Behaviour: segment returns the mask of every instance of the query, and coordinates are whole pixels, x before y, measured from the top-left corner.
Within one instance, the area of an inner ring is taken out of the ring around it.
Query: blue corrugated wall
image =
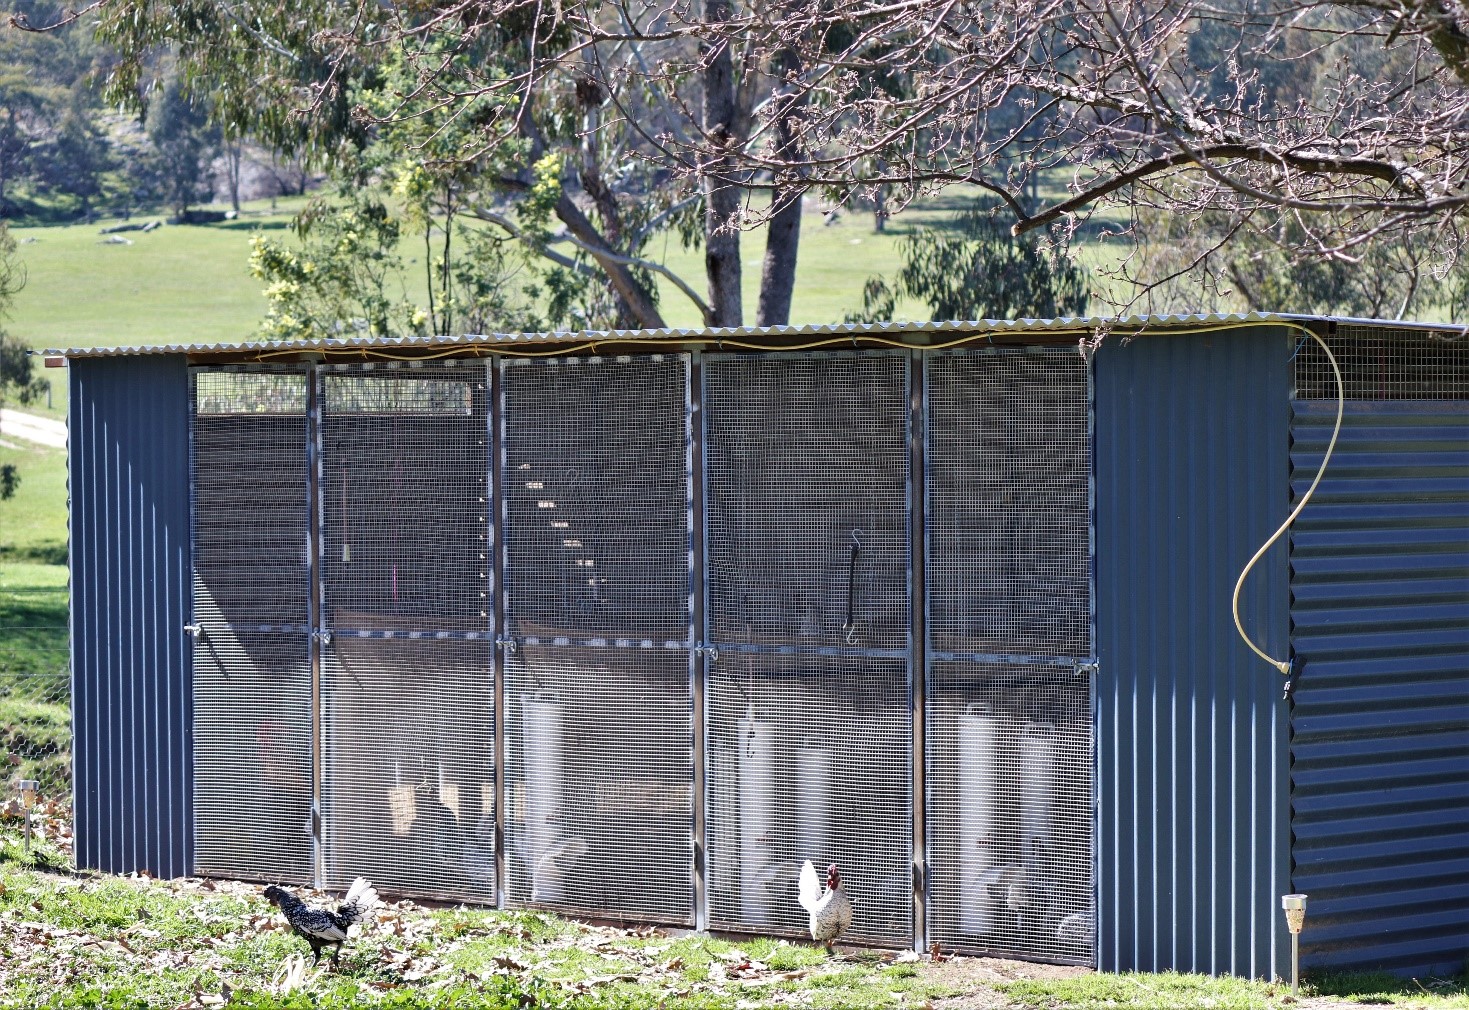
[[[133,358],[73,359],[70,364],[69,456],[73,745],[76,855],[78,865],[113,872],[144,870],[164,878],[192,872],[191,835],[189,639],[183,630],[190,612],[189,459],[189,384],[184,356],[146,356]]]
[[[1293,640],[1305,664],[1295,699],[1293,780],[1294,886],[1309,895],[1302,959],[1310,966],[1426,973],[1460,971],[1469,957],[1469,402],[1350,400],[1338,446],[1322,483],[1292,533]],[[1297,401],[1293,425],[1294,482],[1300,494],[1315,474],[1334,422],[1336,402]]]
[[[1229,602],[1238,571],[1289,511],[1289,337],[1282,328],[1260,327],[1199,335],[1140,337],[1125,345],[1110,337],[1095,360],[1097,597],[1098,967],[1109,970],[1175,970],[1260,977],[1289,972],[1281,953],[1289,948],[1278,897],[1289,888],[1287,714],[1280,674],[1249,652],[1234,631]],[[1282,545],[1260,562],[1247,587],[1241,614],[1253,637],[1276,656],[1285,655],[1288,631],[1288,557]]]

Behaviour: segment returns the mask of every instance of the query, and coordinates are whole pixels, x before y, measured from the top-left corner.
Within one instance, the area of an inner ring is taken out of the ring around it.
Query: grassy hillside
[[[250,337],[265,307],[260,283],[248,274],[249,239],[256,230],[286,230],[295,207],[282,202],[273,214],[267,204],[247,206],[239,220],[215,225],[163,227],[151,233],[129,232],[119,236],[132,244],[110,243],[98,230],[111,223],[13,229],[29,281],[16,301],[9,328],[33,346],[44,347],[235,340]],[[792,318],[795,323],[834,322],[858,304],[866,277],[892,269],[896,239],[912,227],[941,219],[963,197],[955,193],[894,218],[885,234],[874,233],[870,214],[843,214],[828,225],[814,207],[805,215]],[[669,235],[647,251],[703,291],[703,251],[684,249]],[[743,253],[747,316],[753,321],[764,242],[762,229],[744,235]],[[669,283],[661,290],[664,313],[672,325],[699,325],[697,309]],[[405,248],[405,259],[415,259],[418,250]]]
[[[17,298],[8,328],[36,347],[85,346],[244,338],[253,330],[265,306],[260,284],[248,272],[250,236],[256,228],[284,229],[289,216],[262,212],[233,222],[209,226],[165,226],[149,233],[131,232],[116,236],[132,244],[108,243],[98,229],[112,223],[13,229],[28,282]]]

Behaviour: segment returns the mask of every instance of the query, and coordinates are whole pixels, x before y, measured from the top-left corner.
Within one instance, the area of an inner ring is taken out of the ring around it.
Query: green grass
[[[155,342],[221,341],[248,338],[266,306],[259,282],[249,275],[250,238],[256,229],[286,229],[294,207],[281,204],[273,215],[267,204],[249,205],[239,220],[215,225],[165,226],[151,233],[130,232],[119,235],[133,244],[106,244],[98,229],[117,222],[12,229],[28,281],[16,299],[8,329],[35,347],[90,346]],[[146,214],[133,220],[146,221],[158,216]]]
[[[0,501],[0,563],[24,562],[58,565],[66,563],[66,455],[63,449],[46,447],[19,440],[0,431],[0,464],[14,464],[20,476],[20,483],[13,498]],[[5,583],[0,574],[0,586]]]
[[[1182,1007],[1211,1008],[1215,1010],[1260,1010],[1291,1005],[1288,984],[1168,972],[1155,974],[1139,973],[1113,974],[1095,973],[1060,979],[1029,979],[998,983],[994,986],[1018,1007],[1052,1010],[1165,1010]],[[1421,982],[1381,973],[1368,974],[1328,975],[1303,980],[1301,997],[1335,998],[1348,1004],[1409,1006],[1426,1010],[1464,1010],[1469,1007],[1469,992],[1464,979]]]
[[[247,270],[251,235],[258,229],[285,230],[299,201],[281,201],[273,212],[267,201],[246,205],[238,221],[196,226],[166,226],[150,233],[124,232],[131,245],[105,243],[99,229],[116,221],[12,229],[29,281],[16,300],[8,328],[35,348],[238,340],[252,336],[266,306],[259,284]],[[811,198],[803,222],[791,321],[798,324],[836,322],[859,305],[866,278],[893,270],[899,236],[917,226],[940,224],[975,193],[959,186],[891,218],[885,233],[877,234],[869,212],[841,212],[829,226]],[[700,292],[706,290],[702,250],[683,250],[674,235],[657,237],[645,254],[666,264]],[[766,231],[761,227],[741,235],[746,320],[753,324]],[[699,326],[697,308],[665,279],[659,279],[662,310],[671,326]],[[65,393],[57,382],[52,413],[61,412]],[[922,318],[921,305],[902,305],[899,313]],[[405,241],[405,262],[418,256],[418,247]]]
[[[1308,977],[1302,988],[1308,995],[1335,997],[1365,1006],[1379,1005],[1440,1008],[1458,1010],[1469,1010],[1469,974],[1453,978],[1406,979],[1381,972],[1337,972]]]
[[[21,473],[21,483],[14,498],[0,502],[0,770],[0,781],[30,778],[39,780],[46,795],[60,798],[70,793],[69,715],[66,704],[68,688],[68,620],[65,512],[65,451],[14,443],[16,448],[0,446],[0,462],[15,464]]]
[[[987,982],[993,971],[965,974],[963,959],[937,964],[868,951],[833,959],[814,946],[767,939],[733,940],[587,925],[540,912],[461,908],[430,910],[406,902],[380,907],[371,924],[355,929],[337,971],[308,972],[288,986],[284,969],[306,950],[254,885],[112,877],[38,869],[19,852],[13,819],[0,827],[0,1006],[67,1008],[233,1007],[278,1010],[544,1007],[548,1010],[757,1010],[789,1006],[877,1010],[944,1005],[1072,1010],[1208,1007],[1217,1010],[1283,1010],[1291,1004],[1286,986],[1183,974],[1083,974]],[[1462,1010],[1469,1004],[1462,981],[1412,983],[1389,976],[1328,976],[1308,984],[1302,996],[1327,998],[1320,1006],[1393,1004],[1435,1010]]]
[[[0,699],[22,698],[34,701],[55,701],[58,685],[64,688],[68,665],[66,537],[66,476],[64,451],[17,442],[0,447],[0,463],[12,463],[19,469],[21,482],[14,497],[0,502]]]
[[[0,758],[4,763],[5,779],[31,779],[40,782],[43,793],[51,797],[64,797],[70,794],[70,710],[65,703],[31,701],[14,697],[0,698]]]

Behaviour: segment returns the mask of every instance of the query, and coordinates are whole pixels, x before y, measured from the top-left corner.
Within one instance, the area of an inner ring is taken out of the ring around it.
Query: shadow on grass
[[[263,221],[241,220],[198,226],[194,227],[204,227],[214,230],[221,230],[251,232],[258,231],[281,231],[289,229],[291,225],[290,220],[271,220]]]
[[[1420,1000],[1426,997],[1434,997],[1442,999],[1469,998],[1469,969],[1455,977],[1404,978],[1385,972],[1340,972],[1312,974],[1305,979],[1306,987],[1313,995],[1336,997],[1364,1005],[1394,1005],[1409,999]]]
[[[6,546],[0,547],[0,562],[30,563],[52,565],[64,565],[68,563],[68,550],[66,544],[55,542],[44,542],[37,544],[29,544],[18,547]]]

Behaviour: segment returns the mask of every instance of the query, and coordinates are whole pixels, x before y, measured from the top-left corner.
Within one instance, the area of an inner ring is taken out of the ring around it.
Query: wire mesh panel
[[[929,431],[928,464],[929,543],[927,568],[930,646],[939,653],[1083,657],[1090,656],[1088,365],[1074,349],[1008,349],[933,357],[927,360]]]
[[[503,369],[503,477],[506,634],[512,642],[506,661],[507,892],[512,901],[593,913],[626,915],[682,923],[692,922],[691,529],[688,358],[657,355],[633,360],[598,358],[504,362]]]
[[[1007,348],[932,357],[926,361],[928,678],[926,734],[930,936],[947,946],[1086,963],[1093,959],[1092,856],[1090,439],[1088,365],[1073,349]]]
[[[932,881],[929,921],[930,936],[944,944],[1009,955],[1090,962],[1093,956],[1091,691],[1089,677],[1066,668],[950,662],[933,664],[930,674],[927,783]]]
[[[302,882],[311,878],[312,716],[308,615],[307,376],[304,372],[199,371],[193,373],[193,608],[196,627],[193,668],[195,861],[199,873]]]
[[[468,360],[408,368],[337,366],[323,372],[320,471],[325,642],[321,678],[325,884],[339,889],[361,874],[384,891],[493,903],[495,899],[492,634],[489,604],[492,542],[489,526],[488,374],[483,363]]]
[[[1338,363],[1345,398],[1363,400],[1421,400],[1469,398],[1469,338],[1462,332],[1439,332],[1386,325],[1341,325],[1324,337]],[[1337,399],[1338,390],[1336,376],[1324,351],[1314,339],[1302,336],[1294,358],[1295,396],[1300,399]]]
[[[709,356],[705,366],[708,636],[718,655],[709,668],[707,708],[709,907],[711,925],[756,931],[801,932],[808,921],[795,896],[802,862],[837,863],[857,908],[850,938],[879,943],[907,943],[912,937],[912,740],[910,655],[907,358],[882,353],[819,356]]]

